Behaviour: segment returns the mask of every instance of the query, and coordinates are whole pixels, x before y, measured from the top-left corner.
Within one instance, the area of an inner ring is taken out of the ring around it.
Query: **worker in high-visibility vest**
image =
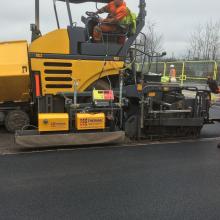
[[[174,64],[170,65],[170,73],[169,71],[170,81],[172,83],[176,83],[177,82],[176,75],[177,75],[176,70],[174,65],[172,65]]]
[[[118,23],[125,18],[128,14],[126,3],[125,4],[124,0],[113,0],[107,5],[97,11],[96,14],[108,13],[108,17],[104,19],[102,19],[100,18],[99,20],[101,24],[94,27],[93,34],[93,38],[95,42],[101,42],[102,40],[102,32],[113,32],[120,31],[120,27],[119,27]]]
[[[129,27],[129,31],[131,35],[136,33],[136,15],[130,11],[130,10],[126,5],[125,1],[123,0],[112,0],[112,1],[102,8],[97,11],[96,14],[108,13],[108,17],[104,19],[100,18],[99,20],[99,24],[94,27],[93,30],[93,40],[96,42],[100,42],[104,39],[102,39],[102,34],[103,32],[108,33],[117,32],[122,34],[122,36],[119,36],[118,43],[123,44],[124,44],[126,38],[127,37],[123,36],[125,32],[127,32]]]

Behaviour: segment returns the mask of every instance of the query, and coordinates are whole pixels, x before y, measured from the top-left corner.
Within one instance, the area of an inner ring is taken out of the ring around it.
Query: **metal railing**
[[[165,77],[169,77],[169,73],[170,65],[175,65],[176,70],[177,74],[177,79],[180,84],[183,85],[191,83],[196,84],[205,84],[209,76],[216,80],[220,81],[220,61],[176,61],[172,62],[154,62],[150,64],[146,63],[144,64],[144,68],[145,72],[159,73],[163,75]],[[137,68],[138,70],[141,68],[142,64],[137,64]]]

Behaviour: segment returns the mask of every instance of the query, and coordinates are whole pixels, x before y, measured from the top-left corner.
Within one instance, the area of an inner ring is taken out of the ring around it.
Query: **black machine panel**
[[[118,56],[123,46],[120,44],[110,42],[108,43],[89,43],[88,40],[85,28],[79,27],[74,27],[68,26],[68,31],[70,42],[70,48],[71,54],[78,55],[83,55],[102,56],[114,56],[112,57]]]
[[[120,44],[112,43],[107,44],[103,43],[82,43],[80,47],[80,53],[84,55],[104,56],[118,56],[120,51],[122,47]]]

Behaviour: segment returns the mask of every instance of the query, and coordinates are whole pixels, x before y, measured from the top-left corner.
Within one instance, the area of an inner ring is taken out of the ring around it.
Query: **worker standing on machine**
[[[108,13],[108,15],[106,19],[104,19],[100,18],[99,21],[101,24],[94,27],[93,32],[93,38],[95,42],[101,42],[102,40],[102,32],[120,32],[121,30],[119,23],[128,15],[128,12],[126,4],[124,1],[125,0],[113,0],[107,5],[97,11],[96,14]]]
[[[172,65],[174,64],[170,65],[170,73],[169,71],[170,81],[172,83],[176,83],[177,82],[176,77],[176,70],[174,65]]]

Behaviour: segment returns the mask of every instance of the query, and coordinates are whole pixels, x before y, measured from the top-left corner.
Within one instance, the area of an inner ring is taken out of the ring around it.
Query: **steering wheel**
[[[86,14],[89,18],[90,17],[98,19],[99,18],[99,14],[98,16],[95,12],[91,12],[87,11]]]

